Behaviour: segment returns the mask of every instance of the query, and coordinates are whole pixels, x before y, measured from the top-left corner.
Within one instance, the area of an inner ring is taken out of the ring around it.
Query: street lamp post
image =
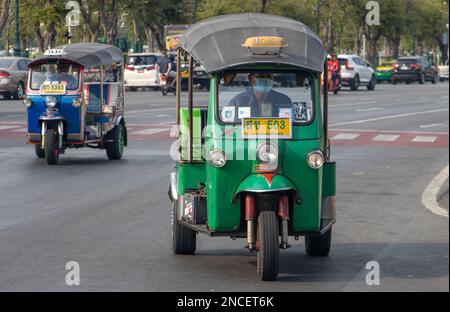
[[[16,5],[15,24],[15,31],[13,44],[14,56],[20,56],[21,52],[20,44],[20,40],[19,21],[19,0],[16,0]]]

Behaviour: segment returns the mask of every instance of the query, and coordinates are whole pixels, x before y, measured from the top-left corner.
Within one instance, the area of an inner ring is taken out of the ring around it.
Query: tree
[[[2,36],[3,31],[5,28],[5,26],[7,23],[10,12],[10,0],[2,0],[1,4],[0,23],[0,39]]]

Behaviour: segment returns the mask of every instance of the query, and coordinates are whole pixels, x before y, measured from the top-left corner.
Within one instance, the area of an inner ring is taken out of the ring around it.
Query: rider
[[[284,94],[283,94],[272,89],[273,85],[273,75],[269,73],[251,73],[247,77],[252,88],[234,96],[231,100],[229,104],[236,107],[250,107],[251,113],[251,117],[278,117],[280,108],[285,108],[292,109],[292,102],[290,98]]]
[[[328,69],[330,73],[331,71],[331,76],[333,83],[333,90],[336,86],[336,83],[339,77],[340,69],[340,64],[338,58],[336,54],[332,54],[331,57],[332,58],[328,60]]]
[[[162,76],[164,75],[168,78],[172,78],[176,76],[176,74],[173,70],[172,60],[170,58],[167,54],[167,50],[163,50],[161,56],[156,63],[156,69],[158,73],[158,76],[160,81],[162,80]]]

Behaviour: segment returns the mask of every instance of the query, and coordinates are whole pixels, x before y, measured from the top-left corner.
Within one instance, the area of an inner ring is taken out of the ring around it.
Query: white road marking
[[[444,124],[440,123],[431,123],[433,124],[421,125],[420,124],[419,128],[431,128],[435,127],[444,126]]]
[[[443,216],[448,218],[449,216],[448,211],[440,207],[437,201],[437,196],[440,189],[443,183],[445,182],[449,175],[449,167],[448,165],[436,175],[423,192],[422,197],[422,202],[425,208],[438,215]]]
[[[149,128],[151,129],[147,129],[139,131],[137,131],[130,134],[139,135],[150,135],[166,131],[169,129],[165,128]]]
[[[328,125],[331,127],[336,126],[337,126],[353,124],[357,124],[375,121],[376,121],[399,118],[410,116],[426,114],[447,111],[450,109],[448,108],[442,108],[444,109],[439,109],[426,111],[414,112],[401,114],[386,116],[374,118],[359,120],[354,121],[342,122]]]
[[[26,133],[28,130],[28,128],[18,128],[20,129],[16,129],[9,131],[12,132],[19,132]]]
[[[435,136],[417,136],[411,141],[414,142],[429,142],[431,143],[436,141],[437,137]]]
[[[361,135],[357,133],[341,133],[331,138],[333,140],[353,140]]]
[[[20,126],[0,126],[0,130],[4,130],[9,129],[17,128]]]
[[[358,109],[355,111],[360,112],[366,112],[375,111],[384,110],[384,108],[374,107],[374,108]]]
[[[376,141],[385,141],[392,142],[396,140],[399,136],[400,135],[385,135],[382,134],[378,135],[371,140]]]
[[[360,129],[329,129],[332,131],[351,132],[366,132],[371,133],[369,132],[387,133],[391,133],[410,134],[417,134],[436,135],[449,135],[449,133],[447,132],[431,132],[425,131],[427,132],[421,131],[404,131],[384,130],[380,130]]]

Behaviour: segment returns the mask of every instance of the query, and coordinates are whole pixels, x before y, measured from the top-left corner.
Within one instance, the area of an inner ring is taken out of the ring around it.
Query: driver
[[[284,94],[276,91],[272,88],[274,82],[273,79],[273,75],[269,73],[252,73],[248,75],[249,84],[253,87],[233,97],[230,102],[229,105],[237,107],[250,107],[251,113],[251,117],[279,117],[279,108],[292,108],[292,102],[290,98]]]

